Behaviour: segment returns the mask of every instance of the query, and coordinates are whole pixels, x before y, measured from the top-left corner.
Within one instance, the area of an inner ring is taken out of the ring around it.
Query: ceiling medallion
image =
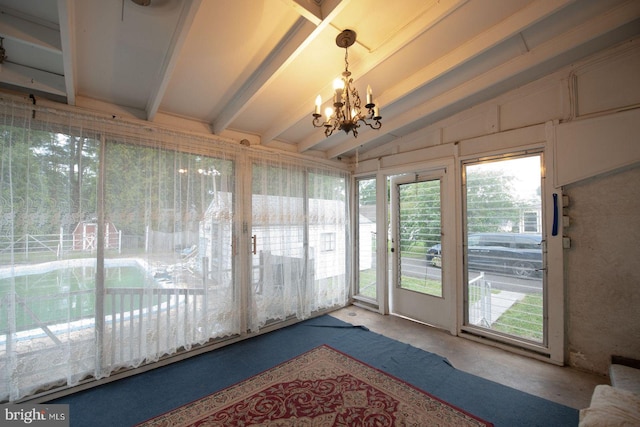
[[[325,111],[326,121],[321,121],[322,114],[320,113],[322,102],[320,95],[316,98],[312,124],[316,127],[324,127],[325,136],[329,136],[337,129],[343,130],[346,134],[353,133],[354,137],[358,136],[358,129],[362,123],[374,129],[381,129],[381,117],[378,106],[372,101],[372,91],[370,86],[367,87],[366,103],[363,107],[367,110],[362,111],[361,102],[358,92],[353,85],[351,73],[348,69],[348,48],[356,42],[356,32],[347,29],[341,32],[336,38],[336,45],[345,49],[345,68],[341,78],[337,78],[334,83],[333,107],[327,107]]]

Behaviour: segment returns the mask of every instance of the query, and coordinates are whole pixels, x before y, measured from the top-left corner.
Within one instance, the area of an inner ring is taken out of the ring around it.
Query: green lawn
[[[404,289],[411,290],[436,296],[442,296],[442,289],[439,281],[427,279],[420,279],[408,277],[402,277],[402,286]],[[375,270],[368,270],[360,271],[360,295],[372,298],[376,298],[376,291]]]
[[[492,326],[493,330],[540,342],[543,338],[543,329],[542,294],[531,294],[526,296],[520,301],[516,303],[499,318]],[[440,282],[433,280],[429,280],[406,277],[402,277],[402,285],[404,289],[411,290],[441,297],[442,293]],[[361,291],[361,295],[376,299],[375,271],[371,270],[360,271]],[[500,290],[492,290],[492,294],[499,294]],[[470,305],[476,301],[469,301]]]
[[[493,330],[510,334],[540,342],[543,338],[543,309],[542,294],[529,294],[520,301],[516,303],[499,318],[492,326]]]
[[[429,279],[419,279],[410,277],[406,277],[402,276],[402,287],[403,289],[415,291],[435,296],[442,297],[442,286],[440,281]]]

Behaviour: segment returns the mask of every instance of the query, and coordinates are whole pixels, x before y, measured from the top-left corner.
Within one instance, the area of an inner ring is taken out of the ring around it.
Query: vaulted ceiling
[[[90,109],[181,128],[199,129],[229,138],[330,159],[353,156],[355,150],[371,150],[436,121],[536,79],[592,53],[640,35],[640,0],[161,0],[148,0],[146,7],[143,0],[0,0],[0,33],[7,56],[0,66],[0,88]],[[361,126],[357,139],[339,130],[329,137],[311,124],[315,98],[332,99],[332,82],[344,69],[345,51],[336,45],[335,38],[344,28],[357,32],[357,42],[349,48],[349,70],[362,97],[370,84],[383,118],[380,131]]]

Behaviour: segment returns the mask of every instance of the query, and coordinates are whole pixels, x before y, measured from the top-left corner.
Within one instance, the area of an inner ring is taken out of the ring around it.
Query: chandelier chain
[[[348,47],[346,47],[345,50],[345,72],[349,73],[348,68],[349,64],[348,59]]]

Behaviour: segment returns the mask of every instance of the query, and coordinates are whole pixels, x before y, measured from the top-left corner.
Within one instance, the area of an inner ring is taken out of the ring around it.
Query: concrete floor
[[[357,325],[364,325],[372,331],[447,358],[455,368],[496,382],[576,409],[588,407],[595,385],[609,383],[608,377],[591,374],[567,367],[562,367],[516,354],[494,347],[451,335],[447,332],[399,317],[391,315],[383,315],[354,306],[350,306],[329,314],[343,321]]]

